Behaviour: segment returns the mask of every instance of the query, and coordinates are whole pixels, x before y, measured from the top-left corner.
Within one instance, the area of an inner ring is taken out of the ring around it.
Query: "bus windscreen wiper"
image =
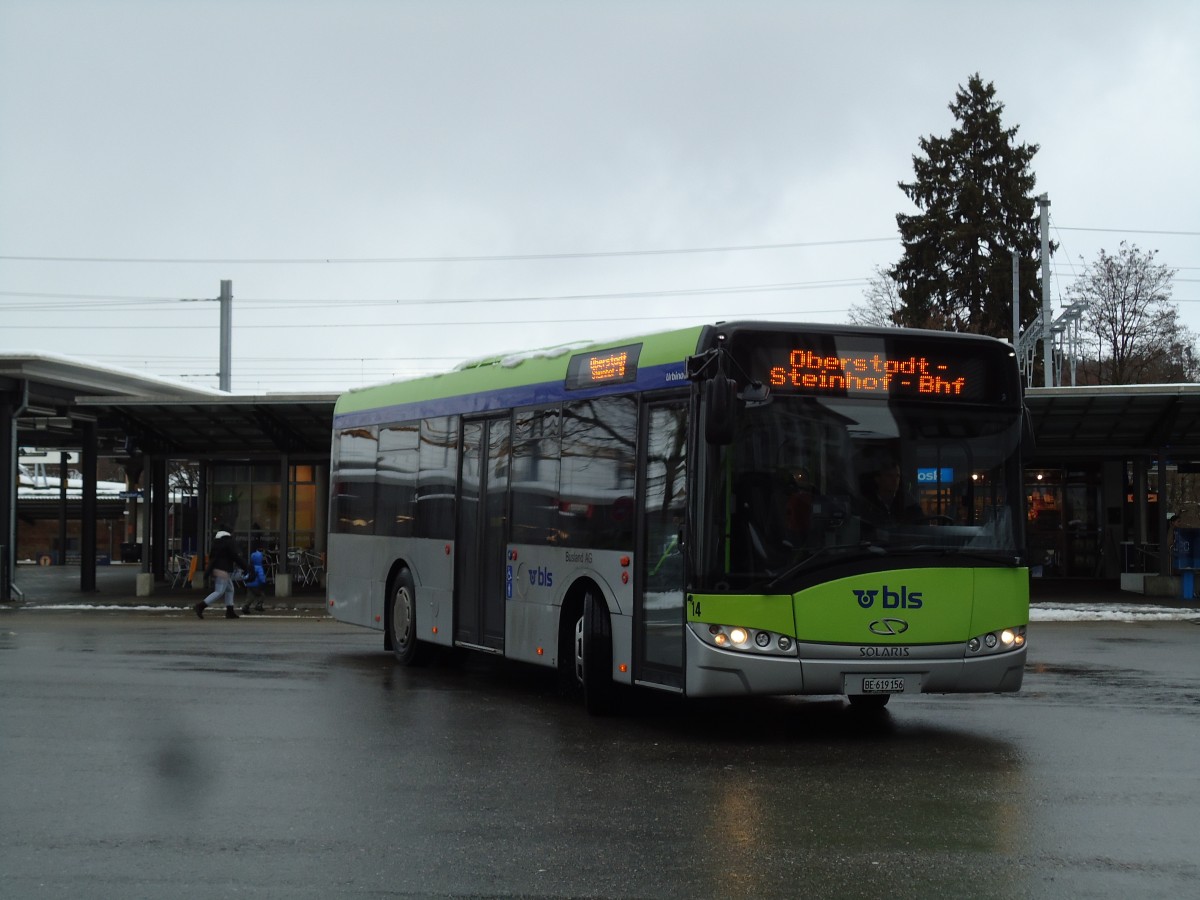
[[[854,543],[830,545],[819,548],[806,558],[791,565],[765,585],[765,590],[770,591],[774,589],[781,583],[791,578],[811,565],[833,555],[845,555],[855,551],[868,554],[887,555],[888,549],[868,541],[860,541]]]
[[[1015,551],[1008,551],[999,548],[993,549],[984,549],[949,546],[933,544],[906,544],[902,545],[888,546],[887,551],[893,554],[898,554],[915,552],[940,556],[957,556],[984,562],[995,563],[1002,563],[1010,565],[1019,565],[1020,557]]]

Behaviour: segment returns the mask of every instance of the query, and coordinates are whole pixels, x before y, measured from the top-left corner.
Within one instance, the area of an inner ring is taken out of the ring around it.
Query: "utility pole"
[[[1013,325],[1012,338],[1012,347],[1017,348],[1019,343],[1020,335],[1019,264],[1018,250],[1012,250],[1012,321]]]
[[[220,285],[220,329],[219,370],[219,389],[227,393],[231,392],[231,344],[232,322],[232,280],[221,280]]]
[[[1043,351],[1044,365],[1044,386],[1049,387],[1055,386],[1054,344],[1052,327],[1053,317],[1051,305],[1049,255],[1049,234],[1048,211],[1051,204],[1047,194],[1043,194],[1038,197],[1040,213],[1042,300]]]

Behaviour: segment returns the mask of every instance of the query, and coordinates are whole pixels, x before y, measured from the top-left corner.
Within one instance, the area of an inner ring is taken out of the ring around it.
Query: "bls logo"
[[[865,609],[871,608],[874,604],[877,597],[881,597],[881,607],[887,609],[920,609],[923,605],[922,591],[909,591],[906,586],[901,586],[898,591],[889,590],[885,584],[881,590],[866,590],[852,589],[859,605]]]
[[[548,587],[552,586],[553,575],[551,571],[544,567],[536,567],[538,568],[528,570],[529,581],[530,585]]]

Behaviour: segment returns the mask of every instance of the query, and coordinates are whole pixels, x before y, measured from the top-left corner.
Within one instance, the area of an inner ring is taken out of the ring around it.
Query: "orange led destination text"
[[[888,359],[878,354],[867,356],[823,356],[808,350],[793,350],[789,356],[789,365],[772,367],[769,372],[769,384],[779,387],[789,386],[812,390],[872,392],[910,392],[921,394],[960,395],[966,384],[966,377],[949,378],[948,366],[929,361],[926,357],[913,356],[903,359]]]
[[[592,381],[602,381],[624,377],[626,369],[627,355],[626,351],[607,356],[599,357],[593,357],[588,360]]]

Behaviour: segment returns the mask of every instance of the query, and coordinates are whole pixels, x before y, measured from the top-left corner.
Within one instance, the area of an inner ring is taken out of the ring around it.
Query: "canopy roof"
[[[1035,440],[1026,458],[1121,458],[1165,452],[1173,459],[1200,458],[1200,384],[1175,384],[1171,385],[1117,385],[1028,389],[1026,394]]]
[[[101,447],[125,449],[127,442],[151,454],[190,458],[216,457],[233,458],[277,456],[281,453],[323,455],[329,452],[335,394],[291,394],[235,395],[51,354],[0,354],[0,390],[16,416],[19,446],[79,447],[84,425],[94,422]]]
[[[329,455],[335,394],[270,394],[266,395],[223,395],[216,397],[182,399],[158,396],[134,398],[106,397],[82,398],[78,407],[133,440],[139,449],[157,455],[192,458],[248,458],[280,455]]]

